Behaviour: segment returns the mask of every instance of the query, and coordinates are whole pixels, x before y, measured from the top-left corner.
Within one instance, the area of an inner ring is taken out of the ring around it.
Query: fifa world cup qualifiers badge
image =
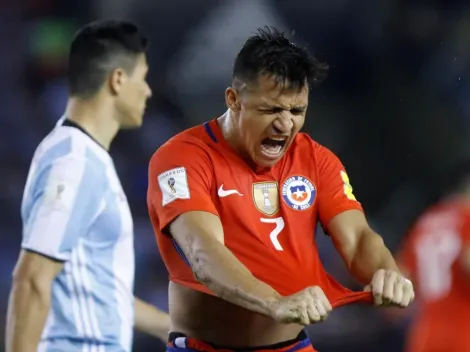
[[[186,168],[182,167],[178,167],[170,170],[165,171],[158,176],[158,181],[159,185],[162,195],[162,205],[164,206],[172,202],[177,199],[190,199],[190,193],[188,181],[187,176]]]

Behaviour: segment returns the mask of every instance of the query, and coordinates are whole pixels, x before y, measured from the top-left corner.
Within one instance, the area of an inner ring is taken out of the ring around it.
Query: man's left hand
[[[415,296],[412,282],[399,273],[393,270],[389,270],[379,269],[374,275],[370,284],[365,287],[364,291],[372,291],[375,305],[380,306],[392,306],[404,308],[408,306],[413,301]]]

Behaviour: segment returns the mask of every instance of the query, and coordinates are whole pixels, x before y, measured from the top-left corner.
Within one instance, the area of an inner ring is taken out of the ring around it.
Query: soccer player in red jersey
[[[418,219],[410,231],[403,244],[398,260],[403,271],[408,273],[416,284],[418,301],[416,316],[410,330],[407,343],[407,352],[446,352],[450,351],[469,352],[470,348],[469,322],[470,308],[470,165],[459,165],[450,176],[455,179],[452,183],[455,187],[453,194],[427,209]]]
[[[360,204],[354,196],[344,167],[333,153],[299,131],[303,125],[308,104],[309,87],[324,75],[326,67],[310,56],[306,49],[295,44],[278,30],[266,28],[248,39],[235,60],[232,84],[224,93],[228,111],[218,118],[178,134],[158,149],[150,161],[149,172],[148,206],[161,254],[170,274],[169,296],[172,331],[167,351],[315,351],[303,330],[304,326],[324,320],[334,307],[358,301],[397,305],[406,307],[414,297],[412,283],[401,275],[392,256],[381,238],[368,225]],[[315,241],[315,230],[318,220],[327,231],[352,274],[367,286],[364,292],[354,292],[343,287],[327,274],[320,261]]]

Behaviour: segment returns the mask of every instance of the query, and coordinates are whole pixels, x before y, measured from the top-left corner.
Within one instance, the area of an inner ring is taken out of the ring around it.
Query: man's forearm
[[[216,241],[213,241],[197,247],[205,249],[193,253],[190,260],[192,264],[193,271],[197,279],[204,284],[212,291],[220,297],[232,303],[267,316],[271,315],[270,303],[274,302],[281,296],[274,289],[267,284],[255,278],[249,270],[237,259],[233,253],[222,244]]]
[[[161,339],[166,341],[170,328],[170,319],[168,314],[161,311],[152,305],[145,302],[137,298],[134,299],[135,313],[135,328],[139,331]]]
[[[46,321],[50,306],[50,286],[40,284],[29,281],[13,282],[13,286],[10,295],[7,317],[6,338],[6,352],[37,352],[39,341]]]
[[[361,237],[350,263],[350,271],[361,283],[369,284],[375,272],[380,269],[393,270],[399,273],[399,269],[391,253],[385,245],[383,239],[369,228]]]

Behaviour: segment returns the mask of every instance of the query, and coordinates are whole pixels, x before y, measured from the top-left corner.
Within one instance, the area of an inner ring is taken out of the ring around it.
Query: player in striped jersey
[[[119,129],[139,127],[151,91],[146,81],[147,65],[145,52],[147,39],[134,24],[117,21],[102,21],[88,24],[77,33],[71,45],[68,74],[70,95],[65,114],[53,130],[39,145],[34,155],[23,196],[22,210],[23,230],[22,249],[14,272],[8,312],[7,333],[7,352],[55,351],[112,352],[131,351],[133,327],[165,340],[169,329],[168,315],[133,296],[134,269],[133,225],[130,209],[108,150],[109,146]]]

